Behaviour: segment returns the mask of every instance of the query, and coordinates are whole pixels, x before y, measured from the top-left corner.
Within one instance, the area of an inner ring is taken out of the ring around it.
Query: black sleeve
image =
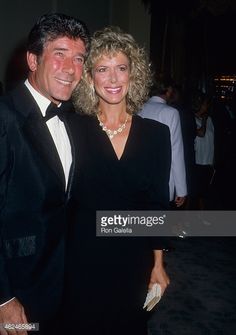
[[[169,210],[169,183],[171,163],[171,149],[170,132],[168,127],[159,123],[155,125],[157,129],[153,135],[153,142],[155,139],[156,161],[156,172],[153,173],[154,177],[153,183],[153,187],[151,196],[153,200],[153,203],[157,202],[153,209],[160,210],[164,210],[164,212]],[[158,236],[154,236],[149,239],[149,244],[152,250],[169,249],[171,246],[172,238],[167,236],[163,237]]]
[[[7,189],[8,181],[8,177],[10,172],[9,153],[9,149],[7,141],[7,131],[6,122],[7,116],[6,112],[4,118],[3,107],[4,105],[0,104],[0,304],[1,304],[10,299],[14,296],[11,291],[9,282],[5,267],[5,261],[3,244],[2,233],[4,225],[4,211],[6,200]]]

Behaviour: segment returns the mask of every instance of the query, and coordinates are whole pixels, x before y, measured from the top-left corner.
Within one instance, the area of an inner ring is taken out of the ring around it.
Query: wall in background
[[[147,12],[141,0],[112,0],[111,3],[111,24],[120,26],[123,30],[128,32],[133,35],[139,44],[145,47],[145,48],[149,53],[150,39],[150,16]]]
[[[26,0],[17,0],[5,1],[0,2],[0,37],[1,41],[0,52],[0,81],[5,83],[6,72],[15,50],[17,49],[19,55],[18,60],[14,58],[14,62],[19,62],[15,71],[19,71],[22,64],[21,57],[21,50],[20,46],[24,43],[29,30],[33,25],[39,16],[45,13],[56,11],[75,16],[86,22],[91,32],[108,25],[117,25],[134,36],[140,44],[144,46],[149,50],[150,17],[146,12],[141,0],[42,0],[38,1]]]

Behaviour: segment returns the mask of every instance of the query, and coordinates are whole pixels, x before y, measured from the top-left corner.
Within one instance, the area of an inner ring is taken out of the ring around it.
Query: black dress
[[[77,181],[74,190],[74,200],[73,223],[70,227],[68,245],[65,299],[64,305],[66,309],[64,315],[66,322],[66,328],[76,334],[106,335],[125,334],[146,335],[146,313],[142,310],[153,260],[152,248],[163,248],[162,239],[155,240],[142,237],[96,237],[96,227],[95,222],[96,210],[155,210],[168,208],[169,198],[168,186],[170,166],[170,146],[169,131],[167,127],[155,121],[143,119],[137,116],[133,117],[129,136],[122,157],[118,160],[109,139],[104,131],[100,127],[96,118],[78,116],[78,122],[73,122],[77,153],[76,163]]]

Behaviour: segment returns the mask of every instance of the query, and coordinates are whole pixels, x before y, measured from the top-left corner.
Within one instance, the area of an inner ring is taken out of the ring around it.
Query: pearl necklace
[[[98,122],[99,120],[99,125],[106,134],[108,135],[109,139],[111,139],[116,135],[119,133],[121,133],[126,127],[126,126],[128,119],[129,115],[127,115],[125,122],[122,124],[115,130],[108,129],[100,119],[97,113]]]

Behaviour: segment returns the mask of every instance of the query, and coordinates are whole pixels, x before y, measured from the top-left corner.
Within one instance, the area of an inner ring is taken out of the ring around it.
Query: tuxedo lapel
[[[71,189],[75,171],[75,147],[73,139],[73,136],[71,131],[71,127],[70,123],[68,119],[68,114],[67,112],[64,118],[64,123],[67,133],[70,142],[71,148],[72,160],[69,176],[66,193],[67,197],[67,199],[70,198]],[[71,112],[74,112],[72,103],[71,106]]]
[[[43,118],[39,116],[35,113],[31,113],[27,119],[22,129],[29,141],[34,147],[47,165],[51,168],[60,181],[65,185],[65,178],[63,168],[56,148],[54,142]]]
[[[25,86],[21,86],[18,90],[14,91],[13,100],[15,104],[15,108],[21,113],[22,119],[22,129],[23,133],[27,139],[27,142],[32,144],[34,148],[42,158],[45,163],[54,173],[58,178],[59,182],[65,186],[65,178],[63,168],[55,145],[46,123],[43,118],[38,106],[28,90]]]

